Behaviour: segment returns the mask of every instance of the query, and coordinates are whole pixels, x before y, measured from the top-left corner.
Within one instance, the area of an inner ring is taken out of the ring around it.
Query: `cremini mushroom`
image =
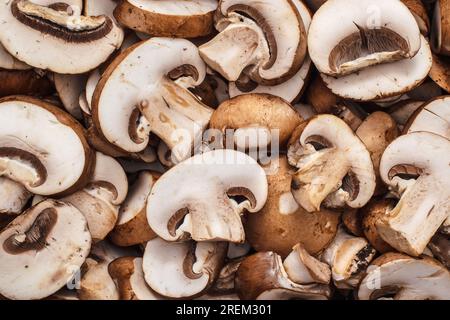
[[[388,146],[382,157],[380,165],[380,174],[382,179],[399,199],[398,204],[376,225],[380,236],[395,249],[413,256],[417,256],[421,254],[432,237],[448,216],[449,209],[449,190],[448,183],[450,156],[450,141],[443,137],[429,132],[414,132],[399,137]]]
[[[422,34],[425,36],[429,35],[431,27],[431,23],[425,6],[421,0],[401,0],[408,8],[411,12],[413,15]]]
[[[438,56],[433,53],[433,62],[432,67],[430,71],[429,76],[434,82],[447,92],[450,92],[450,58],[445,56]]]
[[[434,53],[450,56],[450,23],[448,19],[447,14],[450,9],[450,1],[446,0],[437,0],[435,4],[434,13],[432,22],[431,37],[431,42]]]
[[[19,216],[0,233],[0,275],[0,294],[10,299],[40,299],[51,295],[68,283],[79,269],[85,260],[89,252],[91,243],[91,237],[87,227],[86,219],[76,208],[68,204],[52,200],[44,200]]]
[[[168,242],[160,238],[156,238],[147,242],[143,259],[143,268],[145,280],[152,290],[163,296],[171,298],[191,298],[199,296],[203,293],[211,286],[218,275],[224,262],[227,246],[226,242],[197,242],[191,241],[178,243]]]
[[[4,177],[0,177],[0,216],[4,214],[12,215],[16,215],[22,213],[22,210],[26,205],[32,195],[23,185],[10,179]]]

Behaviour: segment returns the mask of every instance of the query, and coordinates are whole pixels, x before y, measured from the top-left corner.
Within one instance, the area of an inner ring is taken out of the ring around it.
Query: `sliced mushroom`
[[[130,29],[154,36],[188,38],[194,38],[209,35],[213,30],[213,23],[214,13],[218,5],[218,0],[196,0],[198,1],[166,0],[127,0],[121,2],[114,11],[114,15],[119,22]]]
[[[220,32],[214,39],[198,48],[202,57],[210,67],[230,81],[237,81],[243,72],[258,84],[267,85],[277,85],[289,79],[299,71],[306,55],[306,32],[302,19],[295,6],[291,0],[281,0],[277,1],[269,0],[257,1],[221,0],[216,13],[216,29]]]
[[[397,205],[377,225],[378,232],[384,240],[397,250],[413,256],[421,255],[433,235],[447,218],[450,211],[448,177],[450,173],[448,165],[450,161],[450,141],[445,138],[432,133],[424,132],[414,132],[409,134],[401,136],[389,145],[383,155],[380,165],[380,175],[383,180],[400,199]]]
[[[171,149],[175,159],[179,161],[189,157],[193,148],[209,121],[212,110],[197,100],[193,94],[189,92],[186,88],[194,87],[202,82],[205,76],[205,66],[198,54],[197,48],[190,42],[183,39],[153,38],[135,45],[121,53],[112,63],[103,74],[95,90],[92,105],[92,113],[95,126],[106,140],[127,152],[141,152],[148,144],[150,131],[160,137]],[[153,64],[156,59],[159,64]]]
[[[271,252],[260,252],[246,258],[240,265],[236,275],[235,283],[237,292],[240,298],[244,300],[272,300],[299,299],[322,300],[327,299],[332,295],[329,286],[322,284],[312,284],[304,285],[293,282],[290,278],[283,265],[281,257],[275,253]]]
[[[241,215],[244,211],[257,212],[261,210],[267,200],[267,180],[263,169],[251,158],[243,153],[231,150],[216,150],[197,155],[182,162],[162,175],[154,185],[147,201],[147,219],[152,230],[162,238],[169,241],[183,240],[189,238],[197,241],[220,240],[239,243],[245,241],[245,235],[241,220]]]
[[[77,119],[82,119],[82,111],[80,108],[79,99],[80,95],[83,90],[87,80],[86,75],[83,74],[79,75],[70,75],[54,74],[54,82],[58,95],[62,102],[65,108],[71,115]]]
[[[321,75],[327,87],[335,94],[343,98],[348,99],[362,101],[368,101],[397,96],[413,89],[422,83],[427,76],[432,66],[432,56],[429,44],[425,38],[421,35],[421,44],[419,52],[413,58],[400,60],[396,62],[382,64],[363,69],[356,73],[337,78],[323,74]],[[380,73],[384,76],[380,78]],[[401,3],[397,1],[394,3]],[[389,0],[386,2],[391,3]]]
[[[313,214],[307,212],[297,204],[290,190],[293,172],[288,163],[286,156],[281,156],[273,160],[272,174],[267,174],[268,186],[268,197],[265,206],[256,214],[247,216],[244,224],[246,237],[253,248],[259,251],[272,251],[278,254],[284,258],[292,251],[292,247],[301,242],[307,251],[312,254],[316,254],[322,251],[333,239],[336,234],[337,228],[339,221],[339,214],[328,210],[322,210]]]
[[[93,168],[94,153],[90,149],[84,136],[84,129],[70,116],[53,105],[32,98],[21,96],[11,96],[0,100],[0,174],[20,183],[32,193],[43,195],[50,195],[63,193],[68,194],[84,186],[88,180]]]
[[[329,115],[319,115],[311,120],[298,132],[291,137],[288,152],[288,157],[290,164],[298,168],[292,180],[292,192],[296,201],[309,212],[319,211],[322,203],[327,207],[338,208],[346,206],[357,208],[364,206],[371,198],[375,189],[375,174],[370,155],[366,147],[345,122],[335,116]]]
[[[163,296],[171,298],[190,298],[199,296],[207,290],[213,283],[217,277],[224,262],[227,246],[226,242],[204,242],[196,243],[192,241],[188,242],[178,243],[167,242],[159,238],[155,238],[147,243],[143,259],[143,269],[146,282],[154,291]]]
[[[224,147],[231,148],[237,147],[238,150],[244,151],[250,149],[266,148],[270,145],[276,143],[281,146],[285,146],[291,133],[303,120],[291,105],[281,98],[268,94],[244,94],[228,100],[222,103],[214,112],[210,121],[210,128],[220,130],[223,139]],[[227,134],[229,129],[232,134]]]
[[[0,41],[6,49],[16,58],[36,68],[46,69],[63,74],[77,74],[86,72],[93,69],[105,61],[112,52],[119,47],[123,39],[123,31],[107,16],[95,16],[91,17],[81,16],[79,12],[65,10],[60,11],[49,6],[43,6],[27,0],[14,0],[12,1],[3,1],[0,7],[0,22],[3,26],[0,32]]]
[[[52,200],[46,200],[33,207],[18,217],[0,233],[0,240],[1,244],[0,251],[0,294],[10,299],[40,299],[51,295],[68,283],[81,266],[89,253],[91,243],[91,239],[84,216],[75,208],[68,204]]]
[[[394,300],[450,300],[450,274],[448,270],[437,261],[431,258],[427,257],[416,259],[403,254],[395,253],[387,253],[382,256],[374,260],[367,273],[361,282],[358,292],[358,298],[361,300],[375,300],[384,297],[393,297]]]
[[[156,237],[156,235],[149,226],[146,215],[147,199],[157,179],[159,178],[160,174],[149,171],[142,171],[139,174],[137,179],[130,188],[128,195],[123,204],[121,205],[119,213],[119,218],[113,231],[110,235],[111,240],[117,245],[122,246],[130,246],[144,243]]]
[[[421,32],[424,36],[426,36],[430,33],[431,24],[430,20],[428,16],[427,10],[425,6],[421,0],[401,0],[408,8],[410,10],[414,17]]]
[[[13,70],[30,70],[32,67],[21,61],[16,59],[13,55],[6,51],[4,47],[0,43],[0,69]]]
[[[320,72],[333,77],[340,77],[354,73],[375,65],[412,58],[418,53],[421,45],[420,32],[414,17],[405,5],[401,1],[379,0],[329,0],[316,12],[312,20],[308,36],[308,45],[309,53],[315,65]]]
[[[4,177],[0,177],[0,216],[4,214],[13,215],[20,214],[32,195],[23,185],[14,181]]]
[[[357,286],[366,269],[374,257],[376,252],[366,239],[361,237],[355,237],[346,233],[342,228],[340,228],[335,238],[322,254],[322,260],[328,264],[331,268],[333,281],[338,288],[353,288]]]
[[[435,53],[450,56],[450,24],[447,16],[450,9],[450,1],[446,0],[437,0],[434,8],[434,12],[432,24],[431,37],[432,48]]]

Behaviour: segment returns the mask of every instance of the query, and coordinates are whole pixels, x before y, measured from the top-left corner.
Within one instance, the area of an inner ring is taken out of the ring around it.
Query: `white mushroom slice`
[[[80,74],[93,69],[105,61],[112,52],[119,47],[123,39],[123,31],[115,25],[111,18],[104,16],[92,17],[80,16],[78,12],[59,11],[51,7],[41,6],[26,0],[13,0],[11,1],[2,1],[0,5],[0,22],[3,26],[0,32],[0,41],[6,49],[16,58],[36,68],[47,69],[63,74]]]
[[[386,296],[391,297],[395,300],[450,300],[450,274],[448,270],[437,261],[428,257],[417,259],[402,254],[394,253],[388,253],[375,260],[369,268],[359,287],[357,295],[360,300],[376,300]]]
[[[432,48],[435,53],[450,56],[450,35],[449,37],[450,25],[447,16],[450,9],[450,1],[446,0],[437,0],[434,8],[434,12],[432,24],[431,37]]]
[[[135,257],[120,257],[109,264],[109,273],[116,283],[120,294],[120,300],[162,300],[163,298],[152,290],[145,281],[142,265],[143,265],[143,259]]]
[[[432,65],[432,54],[427,40],[421,35],[421,46],[419,52],[411,59],[405,59],[392,63],[379,65],[361,70],[357,73],[351,74],[337,79],[333,77],[322,74],[322,77],[327,87],[335,94],[343,98],[364,101],[374,100],[398,95],[409,91],[421,84],[423,80],[427,77]],[[380,78],[380,73],[384,76]]]
[[[167,242],[159,238],[155,238],[147,243],[143,259],[143,269],[146,282],[154,291],[163,296],[173,298],[190,298],[198,296],[205,292],[213,283],[217,277],[224,262],[227,249],[227,244],[223,242],[204,242],[196,243],[192,241],[180,243],[175,243]]]
[[[328,247],[322,254],[322,260],[328,264],[331,268],[332,278],[335,284],[339,287],[354,287],[358,284],[359,280],[374,257],[376,252],[366,239],[361,237],[357,237],[347,234],[341,227],[332,243]]]
[[[259,85],[250,83],[250,88],[248,84],[244,85],[240,84],[240,82],[229,82],[229,89],[230,97],[234,97],[241,94],[248,93],[266,93],[278,96],[289,102],[293,101],[300,96],[306,85],[306,80],[310,73],[312,64],[311,60],[308,55],[307,55],[299,71],[290,79],[278,85],[270,86]],[[311,20],[311,14],[309,10],[301,0],[294,0],[293,2],[302,19],[306,33],[308,31]]]
[[[193,1],[175,0],[127,0],[121,2],[114,11],[114,15],[120,23],[129,28],[152,36],[156,36],[186,38],[192,38],[206,36],[210,34],[213,30],[213,21],[214,13],[218,5],[218,0],[197,0]]]
[[[450,140],[450,97],[445,97],[437,98],[426,104],[417,112],[411,117],[405,129],[406,133],[422,131],[431,132],[444,137]]]
[[[293,282],[289,277],[284,267],[280,256],[272,252],[261,252],[250,256],[243,260],[237,271],[235,282],[236,290],[240,298],[244,300],[273,300],[296,299],[320,300],[327,299],[331,296],[331,291],[328,285],[314,283],[305,285]]]
[[[128,152],[140,152],[148,145],[148,135],[151,131],[161,138],[173,152],[177,160],[182,160],[190,155],[195,143],[201,136],[202,132],[207,126],[212,110],[197,100],[186,88],[194,87],[202,82],[205,76],[205,66],[199,55],[196,47],[190,42],[183,39],[154,38],[137,44],[126,50],[116,58],[104,73],[95,90],[92,105],[93,119],[96,127],[109,142]],[[160,61],[156,65],[153,61]]]
[[[32,67],[28,65],[23,62],[18,60],[8,52],[6,51],[4,47],[0,44],[0,68],[10,70],[28,70],[32,68]]]
[[[159,176],[157,173],[149,171],[142,171],[138,176],[137,180],[131,185],[128,195],[123,204],[121,205],[119,213],[119,218],[115,227],[110,236],[111,240],[117,245],[122,246],[130,246],[144,243],[156,237],[156,235],[148,225],[146,213],[147,199],[155,183]]]
[[[25,206],[32,195],[23,185],[14,181],[4,177],[0,177],[0,214],[20,214]]]
[[[229,81],[236,81],[244,69],[248,69],[248,74],[253,81],[265,85],[277,85],[291,78],[300,68],[305,58],[306,52],[306,32],[302,19],[295,6],[291,0],[265,0],[259,1],[221,0],[217,12],[216,28],[220,33],[214,39],[199,48],[202,57],[210,67],[220,73]],[[263,46],[268,46],[269,55],[267,58],[267,51]]]
[[[99,69],[94,69],[90,74],[88,78],[86,83],[85,96],[86,102],[87,100],[88,111],[83,109],[87,114],[91,114],[92,104],[92,100],[94,93],[96,87],[101,77],[101,74]]]
[[[90,149],[84,136],[83,128],[67,114],[56,107],[41,101],[26,97],[13,96],[0,100],[0,174],[22,184],[32,193],[43,195],[51,195],[65,193],[69,193],[82,187],[87,181],[91,172],[94,154]]]
[[[410,10],[414,17],[421,32],[424,36],[428,36],[430,32],[430,19],[429,19],[427,10],[424,4],[421,0],[401,0],[408,8]]]
[[[421,255],[432,237],[447,218],[450,211],[450,191],[448,178],[450,174],[450,140],[429,132],[414,132],[399,137],[388,146],[382,157],[380,165],[380,175],[383,180],[400,199],[399,203],[377,225],[380,236],[393,247],[399,251],[414,256]]]
[[[83,90],[86,83],[86,75],[65,75],[54,73],[54,83],[60,99],[63,104],[65,109],[73,116],[77,119],[82,119],[82,111],[80,108],[79,97]]]
[[[52,200],[45,200],[18,217],[0,233],[0,294],[10,299],[40,299],[51,295],[64,286],[79,270],[90,251],[91,239],[84,216],[77,209],[70,205]]]
[[[169,241],[175,241],[190,238],[197,241],[220,240],[239,243],[245,241],[245,235],[241,220],[241,215],[245,209],[250,212],[258,212],[264,206],[267,196],[267,182],[265,172],[256,161],[243,153],[232,150],[217,150],[198,155],[182,162],[162,175],[155,184],[147,201],[147,219],[152,229],[162,238]],[[239,202],[233,199],[234,196],[245,197],[243,201]]]
[[[375,188],[375,173],[370,155],[366,147],[343,120],[331,115],[320,115],[310,120],[303,129],[298,138],[292,141],[288,150],[288,156],[290,164],[298,168],[292,180],[292,192],[296,201],[306,210],[310,212],[319,211],[322,203],[326,206],[333,208],[347,206],[354,208],[359,208],[365,205],[373,195]]]
[[[411,58],[417,54],[421,45],[420,31],[414,17],[407,7],[401,1],[381,0],[329,0],[316,12],[312,20],[308,37],[308,49],[312,60],[320,72],[332,76],[338,77],[354,73],[371,66]]]
[[[283,263],[284,268],[290,279],[296,283],[303,284],[318,283],[329,284],[331,279],[331,271],[329,266],[310,255],[300,243],[293,247],[293,250],[286,258]]]

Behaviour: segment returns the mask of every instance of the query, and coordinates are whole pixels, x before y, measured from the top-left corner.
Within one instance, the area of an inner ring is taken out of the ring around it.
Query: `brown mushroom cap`
[[[430,30],[430,19],[429,19],[427,11],[422,1],[420,0],[401,0],[408,8],[410,10],[414,17],[417,23],[422,34],[426,36],[429,34]]]
[[[450,23],[448,19],[448,13],[450,9],[450,0],[438,0],[435,5],[433,19],[432,23],[431,38],[431,42],[433,51],[437,54],[450,55]]]
[[[282,212],[289,208],[289,203],[295,202],[291,195],[290,202],[289,199],[293,170],[289,165],[285,156],[282,156],[277,159],[273,160],[276,164],[276,173],[267,176],[269,189],[267,202],[263,209],[254,215],[248,215],[244,224],[246,236],[250,244],[258,251],[273,251],[285,258],[291,251],[293,246],[301,242],[309,253],[315,254],[323,250],[333,239],[336,233],[339,220],[339,214],[328,210],[324,210],[311,214],[300,207],[294,205],[294,210],[288,214]]]
[[[440,56],[433,54],[433,63],[429,75],[430,78],[443,89],[448,92],[450,92],[450,58],[444,56]]]
[[[360,209],[356,210],[357,209],[345,209],[342,215],[342,222],[347,231],[354,235],[359,237],[363,236],[362,217],[360,213]]]
[[[37,73],[35,70],[8,70],[0,68],[0,97],[12,95],[22,95],[43,96],[51,94],[53,91],[53,86],[47,77]]]

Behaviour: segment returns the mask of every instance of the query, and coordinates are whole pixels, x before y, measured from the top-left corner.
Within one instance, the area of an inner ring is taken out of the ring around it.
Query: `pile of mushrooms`
[[[10,299],[131,300],[196,299],[354,299],[361,300],[450,299],[450,19],[450,0],[169,0],[0,0],[0,297]]]

